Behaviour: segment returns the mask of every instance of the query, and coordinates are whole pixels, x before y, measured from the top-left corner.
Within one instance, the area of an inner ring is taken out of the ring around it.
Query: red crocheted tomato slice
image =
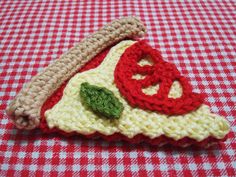
[[[162,59],[162,57],[158,51],[152,48],[144,41],[141,41],[136,43],[127,49],[126,50],[121,57],[115,69],[114,76],[116,85],[123,96],[127,99],[131,106],[158,112],[163,113],[169,115],[179,115],[184,114],[197,109],[203,102],[203,95],[193,92],[191,86],[186,78],[180,74],[175,65],[167,62]],[[182,86],[182,95],[178,98],[169,98],[168,96],[172,85],[174,81],[178,81]],[[142,89],[156,84],[159,84],[159,88],[157,92],[153,95],[148,95],[143,92]],[[148,56],[152,59],[153,65],[148,65],[140,66],[138,63],[139,61]],[[137,74],[145,75],[145,79],[135,79],[133,76]]]

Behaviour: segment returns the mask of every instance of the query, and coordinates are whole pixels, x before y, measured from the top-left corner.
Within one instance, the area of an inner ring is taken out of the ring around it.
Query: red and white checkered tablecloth
[[[159,2],[154,0],[132,1],[124,0],[116,1],[102,0],[91,1],[87,0],[79,1],[57,1],[1,0],[0,5],[0,145],[0,176],[62,176],[66,175],[73,176],[160,176],[236,176],[236,119],[236,2],[232,1],[184,2],[177,1]],[[176,64],[180,71],[190,78],[195,91],[200,91],[207,94],[207,103],[211,105],[212,111],[226,117],[231,125],[231,132],[227,141],[220,146],[205,150],[192,147],[184,149],[167,146],[160,148],[150,146],[146,144],[134,145],[121,142],[111,143],[101,140],[89,140],[79,137],[73,137],[67,138],[57,134],[43,135],[38,129],[31,132],[16,130],[5,113],[6,106],[26,82],[34,75],[41,70],[84,37],[113,19],[131,15],[138,16],[146,25],[148,32],[146,36],[150,44],[161,51],[165,59]]]

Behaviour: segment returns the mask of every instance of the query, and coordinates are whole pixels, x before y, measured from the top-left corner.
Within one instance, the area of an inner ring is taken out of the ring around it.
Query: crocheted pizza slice
[[[195,144],[199,146],[208,146],[216,142],[223,141],[226,137],[229,131],[229,124],[224,118],[211,112],[208,106],[203,104],[203,95],[193,92],[189,82],[177,69],[174,65],[163,60],[159,52],[152,48],[144,41],[133,41],[124,39],[134,39],[142,36],[145,32],[145,28],[141,21],[134,17],[128,17],[113,21],[102,28],[76,45],[51,64],[42,72],[33,77],[31,81],[25,86],[7,108],[7,113],[13,121],[17,128],[30,130],[39,127],[45,132],[59,132],[65,135],[79,134],[90,138],[99,136],[111,141],[124,140],[134,143],[145,142],[156,145],[162,145],[168,143],[183,147]]]
[[[229,131],[229,124],[224,118],[211,112],[208,106],[203,104],[203,95],[193,92],[188,80],[182,76],[175,66],[163,60],[159,52],[153,49],[143,41],[137,42],[129,40],[125,40],[99,54],[59,88],[45,101],[41,111],[41,127],[43,131],[48,132],[58,131],[66,135],[77,134],[83,135],[89,137],[101,136],[109,140],[118,140],[120,139],[135,143],[144,141],[153,144],[162,145],[168,143],[180,146],[187,146],[193,144],[201,146],[206,146],[224,139]]]

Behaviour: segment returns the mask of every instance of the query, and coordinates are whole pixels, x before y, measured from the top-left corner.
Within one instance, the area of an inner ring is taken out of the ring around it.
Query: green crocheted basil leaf
[[[119,100],[113,93],[113,92],[104,87],[100,87],[93,85],[88,84],[90,83],[85,82],[81,84],[80,92],[80,96],[83,104],[84,104],[96,113],[100,114],[108,118],[119,118],[124,108],[122,103]]]

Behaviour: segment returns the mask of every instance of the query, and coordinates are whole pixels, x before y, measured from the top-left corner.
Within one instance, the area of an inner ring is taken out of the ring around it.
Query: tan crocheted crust
[[[33,77],[29,83],[24,87],[22,89],[15,98],[10,104],[7,108],[7,113],[13,121],[17,128],[24,129],[33,129],[39,126],[40,122],[40,113],[41,107],[46,100],[63,82],[69,78],[80,68],[88,61],[107,47],[125,38],[140,37],[145,34],[145,28],[141,21],[134,17],[128,17],[116,20],[108,24],[90,36],[84,39],[78,44],[76,45],[58,59],[51,64],[42,72]]]

